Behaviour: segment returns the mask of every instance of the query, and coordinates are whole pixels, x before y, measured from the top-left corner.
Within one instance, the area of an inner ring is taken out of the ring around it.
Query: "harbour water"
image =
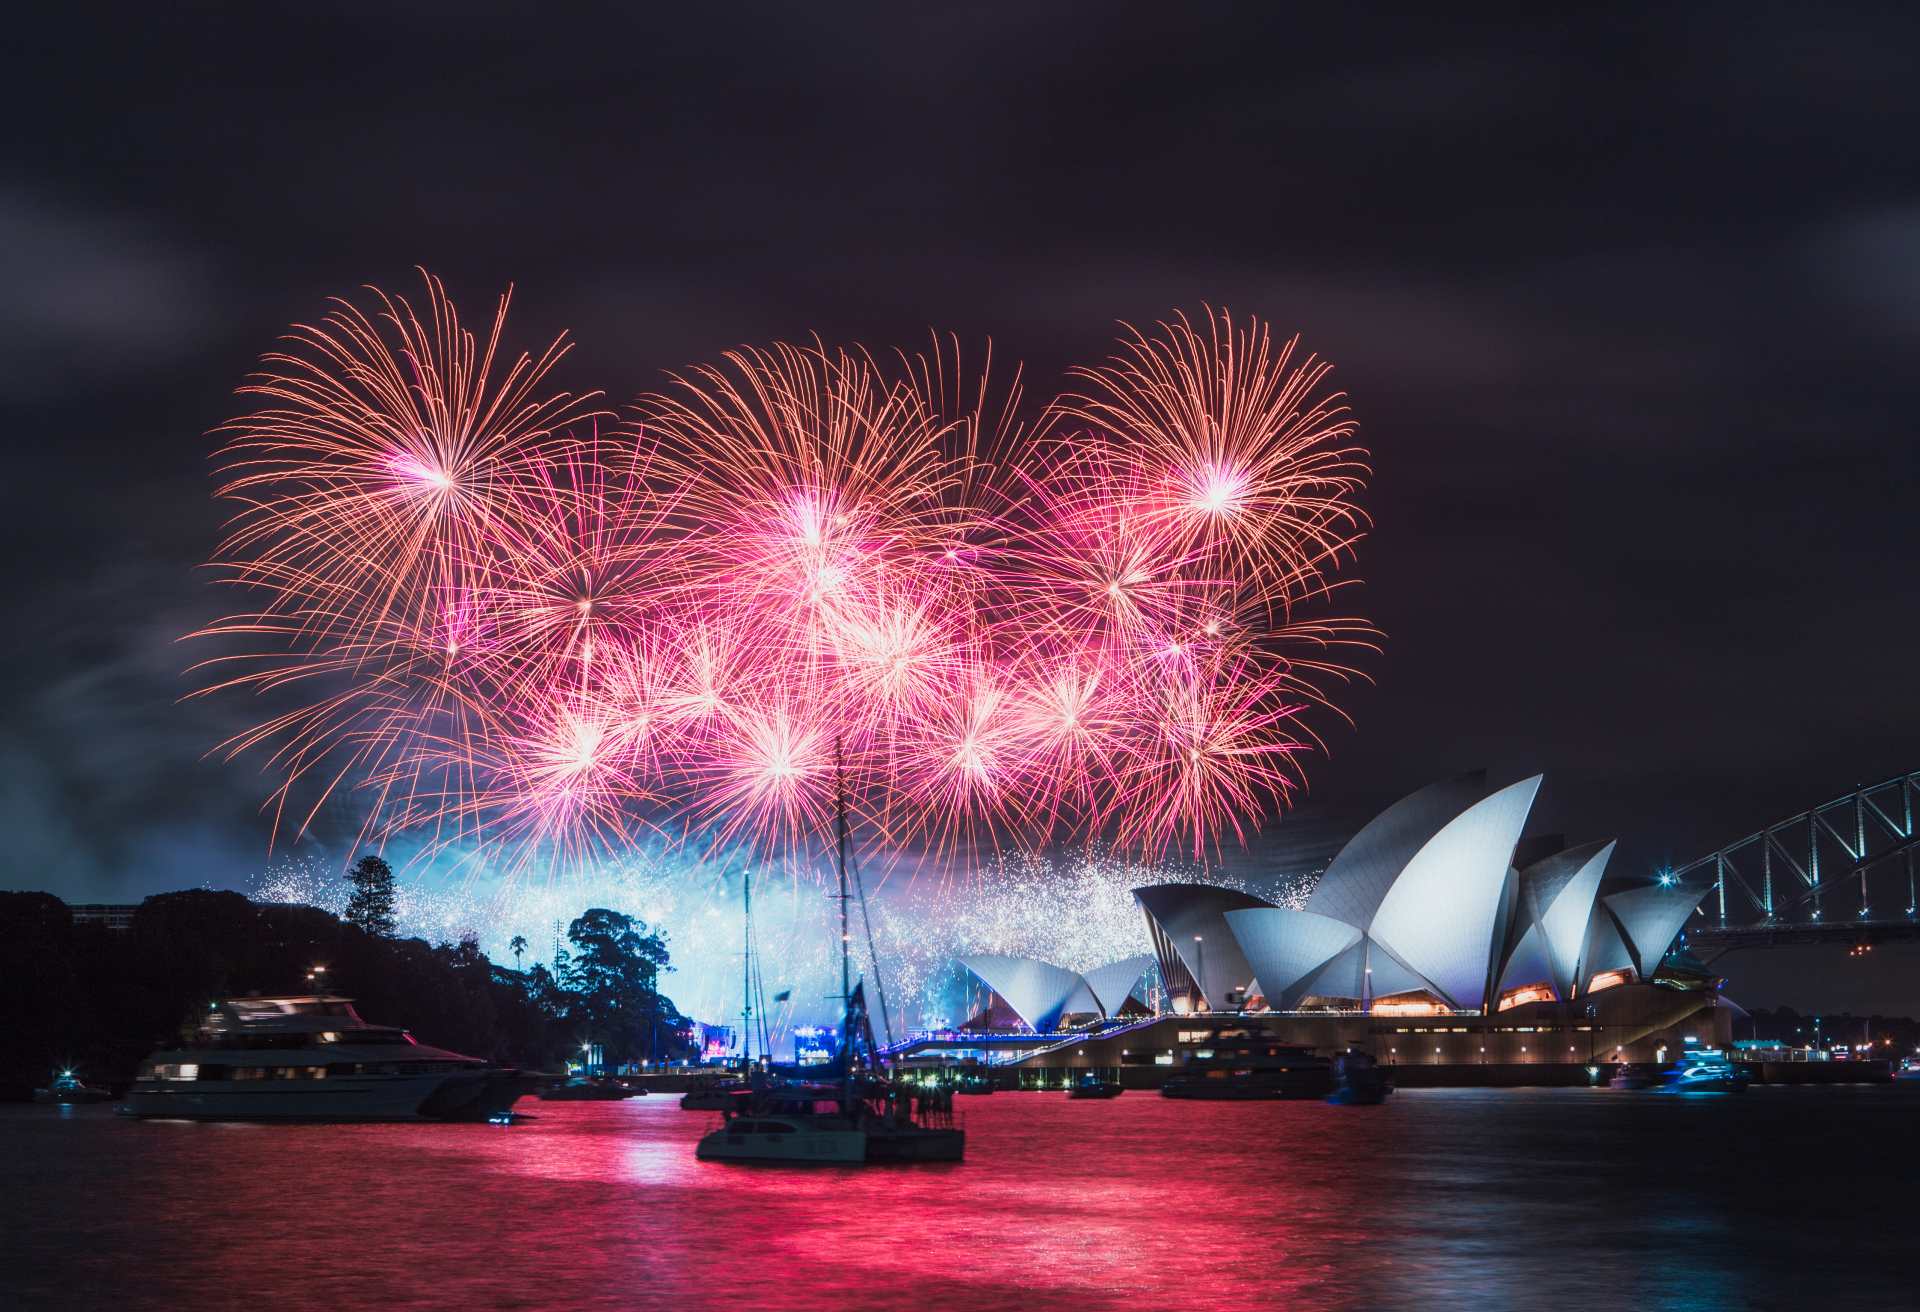
[[[126,1122],[104,1108],[0,1108],[0,1308],[492,1308],[1073,1309],[1354,1308],[1911,1309],[1920,1305],[1913,1261],[1920,1097],[1885,1087],[1756,1088],[1741,1096],[1680,1097],[1607,1090],[1404,1090],[1379,1108],[1174,1102],[1136,1091],[1112,1102],[1071,1101],[1058,1092],[960,1099],[970,1139],[964,1165],[884,1169],[770,1169],[695,1162],[692,1144],[715,1121],[664,1095],[618,1103],[534,1103],[517,1125],[280,1126]]]

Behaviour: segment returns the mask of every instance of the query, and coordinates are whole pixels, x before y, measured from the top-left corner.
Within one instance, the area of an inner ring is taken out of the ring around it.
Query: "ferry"
[[[1199,1100],[1254,1100],[1321,1099],[1334,1092],[1335,1082],[1331,1061],[1308,1048],[1276,1044],[1258,1035],[1228,1033],[1215,1036],[1210,1047],[1195,1049],[1179,1072],[1170,1077],[1161,1088],[1162,1097]]]
[[[406,1030],[364,1022],[347,998],[328,995],[233,998],[213,1004],[190,1044],[153,1053],[142,1065],[121,1112],[133,1117],[227,1120],[404,1121],[408,1120],[483,1121],[506,1115],[528,1087],[520,1073],[453,1052],[419,1044]]]

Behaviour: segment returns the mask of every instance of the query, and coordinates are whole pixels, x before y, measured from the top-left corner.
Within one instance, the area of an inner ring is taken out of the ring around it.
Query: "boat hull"
[[[1175,1099],[1221,1101],[1262,1101],[1322,1099],[1334,1091],[1334,1083],[1330,1072],[1315,1072],[1276,1080],[1259,1079],[1246,1081],[1236,1080],[1184,1079],[1176,1077],[1161,1088],[1162,1096]]]
[[[790,1134],[738,1133],[724,1127],[703,1137],[696,1148],[696,1158],[701,1160],[799,1165],[812,1164],[856,1164],[868,1160],[868,1135],[859,1129],[817,1130]]]
[[[275,1121],[481,1121],[507,1112],[526,1091],[521,1077],[510,1072],[488,1071],[376,1079],[348,1077],[315,1081],[196,1081],[149,1086],[137,1083],[119,1111],[135,1118]]]
[[[1732,1076],[1695,1079],[1677,1079],[1656,1085],[1652,1091],[1662,1093],[1740,1093],[1746,1090],[1751,1080],[1742,1075]]]
[[[1337,1105],[1380,1105],[1393,1091],[1393,1086],[1383,1081],[1356,1081],[1341,1083],[1325,1100]]]
[[[958,1162],[964,1159],[964,1130],[913,1127],[895,1130],[877,1129],[868,1131],[866,1160],[872,1162]]]

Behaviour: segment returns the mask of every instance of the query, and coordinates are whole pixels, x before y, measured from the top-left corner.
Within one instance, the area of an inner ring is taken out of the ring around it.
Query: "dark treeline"
[[[559,979],[543,964],[519,971],[494,966],[472,939],[436,945],[382,934],[378,916],[371,931],[312,907],[254,903],[238,893],[190,890],[146,898],[126,931],[75,923],[65,902],[47,893],[0,891],[0,1096],[22,1096],[57,1068],[72,1065],[88,1082],[119,1085],[130,1079],[143,1056],[188,1034],[211,1001],[228,996],[325,991],[351,997],[368,1021],[405,1026],[425,1042],[524,1068],[556,1070],[587,1041],[602,1046],[608,1064],[686,1055],[686,1021],[657,987],[669,959],[662,934],[618,912],[592,908],[572,923]]]

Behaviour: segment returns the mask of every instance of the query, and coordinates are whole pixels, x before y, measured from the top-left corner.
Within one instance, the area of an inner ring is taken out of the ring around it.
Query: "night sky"
[[[681,19],[631,6],[579,17],[468,5],[56,9],[15,18],[5,96],[12,140],[0,186],[7,461],[0,687],[0,884],[117,901],[191,883],[240,884],[266,857],[259,762],[223,767],[201,755],[248,716],[244,704],[177,703],[193,653],[175,639],[222,608],[202,572],[222,519],[209,495],[207,430],[239,410],[230,392],[284,325],[365,282],[403,291],[426,264],[475,316],[511,281],[520,345],[576,334],[560,385],[626,400],[678,366],[775,337],[918,345],[933,326],[1025,361],[1035,393],[1108,349],[1116,320],[1143,322],[1206,302],[1265,317],[1335,362],[1377,466],[1353,606],[1388,634],[1313,780],[1312,806],[1360,812],[1446,772],[1549,773],[1536,828],[1621,839],[1626,870],[1683,860],[1857,784],[1917,768],[1913,501],[1920,388],[1920,104],[1915,10],[1691,5],[1577,21],[1528,6],[1459,23],[1426,6],[1344,17],[1277,6],[957,5],[922,14],[793,5]],[[1744,966],[1753,1001],[1920,1007],[1920,957],[1888,948],[1869,969],[1825,963],[1819,998],[1781,986],[1784,957]]]

